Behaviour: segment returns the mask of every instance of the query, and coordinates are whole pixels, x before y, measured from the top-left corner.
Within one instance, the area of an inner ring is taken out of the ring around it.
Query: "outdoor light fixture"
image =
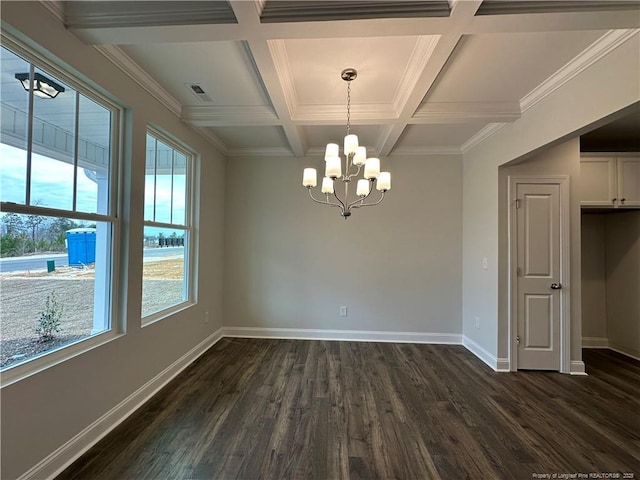
[[[303,186],[307,187],[311,198],[314,202],[340,208],[341,216],[346,220],[351,214],[352,209],[380,204],[386,192],[391,189],[391,177],[389,172],[380,172],[380,162],[378,158],[366,158],[366,147],[358,145],[358,136],[350,133],[350,84],[357,76],[357,71],[351,67],[341,71],[341,78],[347,82],[347,134],[344,138],[344,152],[345,157],[344,172],[342,168],[342,163],[339,153],[339,145],[334,143],[327,144],[325,154],[325,176],[322,182],[321,191],[325,196],[325,200],[317,200],[313,195],[311,189],[317,185],[317,173],[315,168],[305,168],[303,175]],[[363,178],[358,180],[356,186],[356,199],[350,202],[348,197],[349,189],[349,184],[353,178],[358,176],[364,164]],[[381,192],[381,197],[374,203],[363,203],[372,194],[374,181],[376,182],[376,189]],[[344,184],[344,193],[338,196],[333,185],[339,178]],[[335,200],[329,199],[331,194]]]
[[[38,97],[47,99],[50,98],[54,98],[60,93],[65,91],[65,88],[52,80],[39,73],[35,72],[32,83],[30,82],[29,73],[16,73],[14,77],[20,81],[25,91],[29,91],[31,84],[33,87],[33,94]]]

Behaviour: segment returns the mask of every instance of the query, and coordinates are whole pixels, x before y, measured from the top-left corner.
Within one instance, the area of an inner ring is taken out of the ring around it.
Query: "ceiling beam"
[[[428,62],[422,71],[410,95],[407,96],[399,112],[399,121],[387,129],[385,139],[377,146],[380,156],[388,156],[396,145],[406,127],[411,121],[423,100],[450,58],[463,36],[462,32],[470,21],[481,4],[481,0],[471,0],[473,1],[456,2],[450,18],[452,22],[451,29],[447,34],[441,36]]]
[[[301,129],[291,121],[291,114],[287,101],[286,93],[278,75],[276,66],[267,41],[263,39],[247,40],[249,49],[257,69],[256,74],[261,78],[267,95],[270,100],[276,115],[280,122],[292,152],[296,156],[304,156],[307,147],[304,140],[304,135]],[[231,3],[239,25],[248,30],[256,28],[260,23],[260,11],[259,4],[253,1],[240,1]]]
[[[238,24],[201,24],[140,26],[114,25],[109,28],[70,27],[70,31],[88,44],[186,43],[190,42],[291,39],[304,38],[311,39],[334,38],[338,35],[342,38],[369,37],[439,35],[446,33],[457,23],[456,13],[467,9],[476,2],[459,1],[455,4],[451,17],[390,18],[332,21],[269,23],[260,23],[257,12],[255,22],[249,22],[237,16],[243,10],[258,12],[259,5],[255,2],[235,1],[231,5],[238,20]],[[557,13],[467,16],[467,21],[460,33],[464,35],[491,33],[522,33],[620,29],[640,27],[640,16],[637,10]]]

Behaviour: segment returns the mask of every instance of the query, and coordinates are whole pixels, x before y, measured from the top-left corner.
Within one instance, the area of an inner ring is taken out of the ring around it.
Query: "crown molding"
[[[561,87],[590,66],[640,32],[640,29],[628,29],[624,30],[610,30],[542,83],[519,101],[523,113],[541,101]]]
[[[264,10],[266,3],[267,0],[253,0],[255,1],[255,5],[258,12],[258,13],[259,18],[262,14],[262,13]]]
[[[325,152],[325,147],[311,147],[305,152],[305,156],[318,156],[324,158]],[[367,157],[378,157],[379,153],[374,147],[370,146],[365,146],[367,151]]]
[[[577,75],[631,38],[639,33],[640,29],[627,29],[623,30],[610,30],[573,59],[543,82],[519,101],[522,114],[563,86]],[[493,123],[488,125],[464,143],[461,148],[462,152],[466,153],[504,127],[508,123]]]
[[[194,107],[183,107],[181,118],[185,123],[195,126],[254,126],[277,125],[281,124],[274,110],[271,106],[198,106]]]
[[[282,40],[268,40],[267,45],[273,61],[277,76],[278,76],[290,117],[293,117],[298,107],[298,97],[290,66],[285,42]]]
[[[221,153],[224,155],[228,155],[229,150],[226,146],[213,132],[206,128],[195,126],[190,127],[201,136],[213,146]]]
[[[463,154],[467,152],[494,134],[506,125],[508,123],[493,123],[488,125],[474,135],[463,144],[460,148]]]
[[[93,48],[103,55],[130,78],[161,103],[176,116],[179,118],[182,110],[182,104],[169,93],[144,70],[116,45],[94,45]]]
[[[389,153],[390,151],[397,142],[397,138],[395,138],[391,146],[388,150],[385,150],[388,141],[397,126],[389,124],[381,127],[375,147],[375,150],[380,154],[385,153]],[[400,126],[397,128],[402,128],[403,131],[407,126]]]
[[[419,147],[397,147],[392,150],[390,156],[447,156],[451,155],[456,156],[461,156],[463,152],[459,146],[426,146],[422,147],[418,146]]]
[[[42,6],[58,20],[63,24],[65,23],[65,11],[63,2],[59,0],[38,0],[38,3]]]
[[[420,105],[409,122],[417,124],[442,123],[467,123],[479,121],[492,122],[510,122],[516,120],[521,117],[520,103],[517,100],[512,102],[441,102],[431,103],[427,102]]]
[[[259,147],[255,148],[243,148],[229,149],[225,154],[230,157],[253,156],[280,157],[289,157],[294,156],[291,150],[285,147]]]
[[[401,78],[393,100],[393,104],[397,118],[406,104],[423,72],[441,37],[440,35],[433,35],[429,36],[420,36],[415,43],[414,48],[406,65],[405,71]]]
[[[299,124],[337,124],[344,124],[346,113],[346,105],[342,104],[338,105],[298,105],[291,120]],[[392,104],[363,104],[359,105],[351,105],[351,125],[359,125],[385,123],[398,119],[398,114]]]

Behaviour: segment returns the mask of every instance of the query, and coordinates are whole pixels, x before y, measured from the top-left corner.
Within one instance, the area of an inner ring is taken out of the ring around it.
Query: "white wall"
[[[577,136],[600,120],[640,100],[640,35],[636,35],[583,71],[525,112],[519,120],[505,126],[484,141],[465,153],[463,164],[463,333],[497,358],[507,357],[507,339],[502,337],[498,341],[499,313],[498,260],[499,256],[498,167],[514,160],[533,155],[542,149]],[[572,338],[572,359],[580,360],[579,339]],[[484,271],[479,267],[482,257],[488,257],[489,269]],[[474,318],[477,314],[481,319],[481,329],[475,329]],[[500,324],[500,330],[504,332],[505,326]]]
[[[392,173],[392,188],[381,205],[355,210],[348,220],[342,219],[338,209],[315,204],[308,197],[307,189],[301,185],[303,167],[312,166],[324,173],[324,161],[319,158],[229,158],[226,172],[225,279],[225,326],[244,327],[440,333],[461,334],[461,161],[459,157],[393,157],[381,159],[384,168]],[[348,317],[339,317],[340,305],[348,306]]]
[[[605,250],[605,219],[606,215],[602,214],[587,213],[582,215],[582,327],[583,338],[596,339],[607,339],[606,283]]]
[[[130,231],[130,241],[123,245],[123,265],[128,265],[128,275],[122,286],[125,309],[122,320],[126,322],[126,335],[2,389],[2,458],[1,477],[8,480],[18,477],[77,434],[222,326],[222,290],[224,183],[224,160],[213,148],[94,49],[85,45],[72,35],[36,2],[2,2],[2,30],[28,35],[68,65],[69,69],[85,76],[129,109],[127,131],[132,153],[125,158],[124,181],[125,194],[122,222],[123,229]],[[200,176],[203,182],[199,200],[201,206],[199,275],[200,297],[199,304],[174,316],[144,328],[140,328],[141,294],[142,233],[145,145],[145,130],[149,122],[167,131],[199,152],[202,156]],[[204,311],[210,311],[210,323],[204,324]]]
[[[632,211],[607,215],[605,222],[606,285],[607,293],[607,334],[609,346],[624,353],[640,358],[640,211]]]
[[[640,210],[626,211],[621,210],[616,212],[583,214],[582,231],[583,259],[583,336],[587,346],[606,346],[640,359]]]

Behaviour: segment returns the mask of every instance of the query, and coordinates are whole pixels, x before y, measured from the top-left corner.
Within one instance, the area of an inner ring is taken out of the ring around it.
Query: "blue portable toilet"
[[[90,264],[95,263],[96,239],[96,228],[77,228],[66,231],[68,255],[68,262],[69,266],[76,266],[80,267]]]

